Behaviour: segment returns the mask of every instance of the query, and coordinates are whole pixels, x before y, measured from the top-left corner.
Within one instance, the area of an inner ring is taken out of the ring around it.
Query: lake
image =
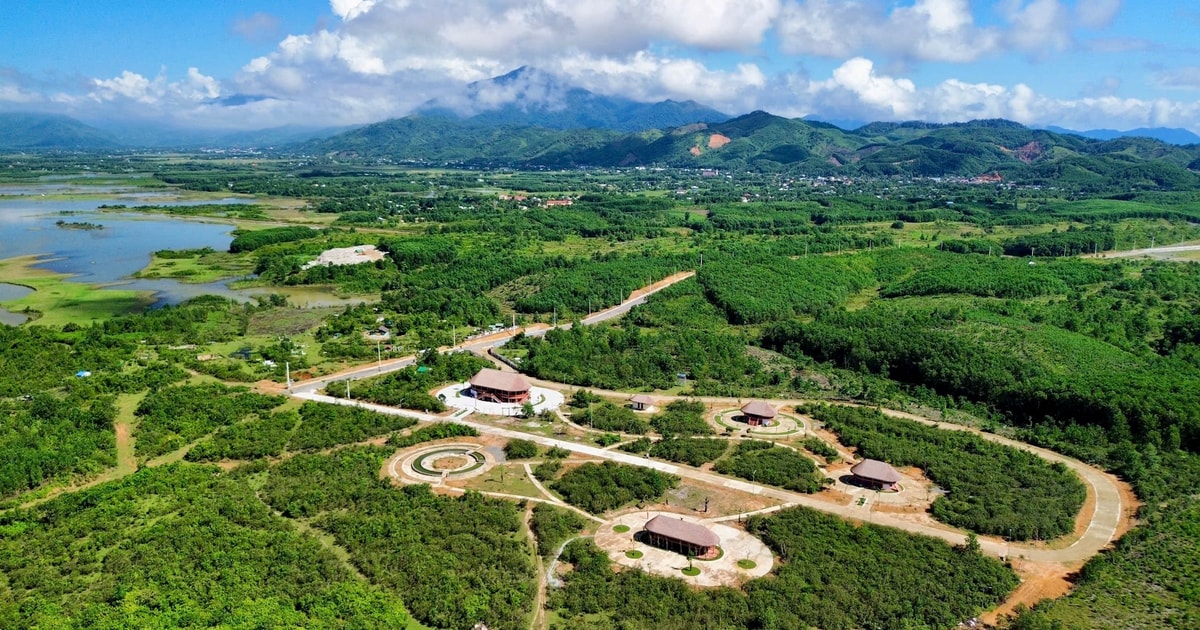
[[[76,282],[152,292],[156,300],[154,306],[177,303],[200,295],[213,294],[247,302],[255,295],[287,291],[266,288],[238,290],[230,289],[226,281],[206,284],[189,284],[167,279],[135,279],[130,277],[148,264],[154,251],[162,249],[188,249],[210,247],[219,251],[227,250],[231,241],[233,226],[219,222],[133,213],[98,211],[100,205],[156,205],[237,204],[254,203],[253,199],[235,198],[199,201],[172,201],[166,193],[104,187],[70,186],[71,192],[90,195],[88,200],[42,199],[42,193],[62,194],[64,186],[56,184],[0,186],[0,259],[36,254],[44,258],[36,266],[71,275]],[[336,305],[360,300],[345,300],[329,295],[322,299],[313,295],[310,287],[299,306]],[[74,229],[57,226],[59,220],[71,223],[100,224],[104,229]],[[25,315],[3,311],[0,321],[7,324],[24,322]],[[21,297],[0,292],[0,302]],[[112,195],[108,198],[96,198],[97,194]]]

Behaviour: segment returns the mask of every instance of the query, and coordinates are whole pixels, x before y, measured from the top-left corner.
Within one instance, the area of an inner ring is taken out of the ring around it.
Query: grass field
[[[133,275],[140,278],[169,278],[191,284],[203,284],[250,274],[254,271],[255,262],[252,257],[224,252],[213,252],[209,253],[199,253],[187,258],[165,258],[154,255],[147,267]]]
[[[69,323],[88,324],[95,320],[102,320],[129,313],[141,311],[155,301],[149,292],[141,291],[99,288],[91,285],[69,281],[71,276],[33,267],[40,259],[35,256],[23,256],[0,261],[0,278],[7,282],[33,288],[33,292],[23,297],[2,304],[8,311],[21,312],[27,309],[40,315],[34,322],[45,326],[59,326]]]

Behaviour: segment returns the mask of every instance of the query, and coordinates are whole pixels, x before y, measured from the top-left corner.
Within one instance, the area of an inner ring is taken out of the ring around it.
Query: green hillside
[[[333,137],[296,146],[297,151],[348,160],[565,168],[579,167],[658,166],[794,172],[798,174],[891,177],[971,177],[996,174],[1006,181],[1037,184],[1064,183],[1093,191],[1143,189],[1189,189],[1200,184],[1188,167],[1200,162],[1200,147],[1181,147],[1146,138],[1122,138],[1104,141],[1034,129],[1007,120],[985,120],[947,124],[917,122],[873,123],[849,132],[825,123],[785,118],[758,111],[718,124],[697,123],[671,129],[626,133],[594,129],[561,130],[512,124],[491,125],[439,116],[414,116],[377,123]]]
[[[28,113],[0,113],[0,149],[42,150],[51,149],[101,149],[112,148],[120,146],[112,137],[100,130],[66,116]]]

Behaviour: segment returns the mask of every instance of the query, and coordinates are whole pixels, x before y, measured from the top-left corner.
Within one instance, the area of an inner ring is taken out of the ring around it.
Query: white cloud
[[[1122,0],[1080,0],[1074,5],[1078,23],[1086,28],[1097,29],[1107,27],[1121,9]]]
[[[993,26],[982,26],[976,23],[974,11],[978,4],[964,0],[914,0],[910,3],[887,2],[883,0],[794,0],[784,5],[776,26],[784,50],[790,53],[842,58],[872,53],[903,61],[924,61],[966,63],[985,57],[1015,51],[1037,58],[1074,46],[1074,32],[1081,28],[1099,29],[1109,25],[1121,7],[1121,0],[1078,0],[1073,9],[1059,0],[999,0],[997,7],[1003,23]]]
[[[1057,125],[1080,130],[1103,127],[1124,129],[1152,126],[1200,128],[1200,102],[1183,102],[1166,99],[1145,99],[1098,96],[1073,99],[1055,98],[1037,93],[1031,86],[1021,83],[1009,87],[985,83],[969,83],[950,78],[930,87],[921,88],[911,80],[880,73],[869,59],[856,58],[843,63],[827,79],[814,81],[792,78],[790,93],[773,95],[788,103],[797,114],[814,114],[820,117],[855,118],[865,120],[924,120],[936,122],[951,122],[990,118],[1003,118],[1034,126]]]
[[[186,78],[170,83],[162,72],[152,80],[138,73],[125,70],[119,75],[109,79],[92,79],[88,95],[93,101],[100,102],[131,101],[151,106],[187,104],[215,98],[221,94],[220,82],[214,78],[203,74],[196,67],[189,67]]]
[[[1071,44],[1070,28],[1071,24],[1071,14],[1067,7],[1057,0],[1031,0],[1027,3],[1022,0],[1009,0],[1003,12],[1013,27],[1007,31],[1006,39],[1009,45],[1018,50],[1039,58],[1043,58],[1052,52],[1064,50]]]
[[[268,41],[278,36],[281,26],[281,22],[279,18],[271,14],[263,12],[256,12],[244,18],[240,17],[234,20],[229,29],[249,42],[257,42]]]
[[[0,85],[0,102],[13,103],[35,103],[43,100],[41,95],[26,91],[15,85]]]
[[[893,78],[875,73],[873,61],[861,57],[850,59],[834,70],[831,78],[825,81],[812,83],[807,90],[812,94],[844,100],[847,95],[853,96],[850,100],[859,103],[865,109],[882,113],[884,118],[893,120],[913,118],[918,106],[915,99],[917,95],[916,86],[911,80]]]
[[[1200,66],[1192,65],[1154,72],[1151,76],[1151,82],[1158,87],[1168,89],[1188,89],[1193,90],[1200,89]]]

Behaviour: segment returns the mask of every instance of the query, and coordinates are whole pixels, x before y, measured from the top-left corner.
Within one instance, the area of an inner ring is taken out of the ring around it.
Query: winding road
[[[356,405],[387,414],[401,415],[428,422],[452,421],[471,426],[483,434],[530,440],[547,447],[559,447],[580,455],[655,469],[697,482],[770,498],[788,505],[803,506],[853,520],[870,522],[939,538],[956,545],[966,543],[967,534],[948,526],[915,522],[890,513],[865,510],[859,506],[832,503],[804,494],[724,476],[692,467],[674,464],[580,443],[503,428],[461,417],[441,416],[322,395],[315,392],[332,381],[369,377],[403,368],[414,363],[416,357],[406,357],[346,370],[335,374],[292,383],[287,393],[297,398],[344,405]],[[988,536],[977,537],[984,553],[1003,558],[1017,556],[1038,563],[1076,564],[1087,560],[1111,544],[1118,537],[1124,512],[1121,492],[1114,477],[1082,462],[1042,448],[959,425],[936,422],[899,411],[885,409],[883,413],[918,421],[947,430],[972,431],[984,439],[1029,451],[1048,461],[1060,462],[1076,472],[1088,486],[1095,500],[1085,533],[1069,546],[1054,549],[1043,545],[1011,542]],[[582,323],[591,324],[619,317],[654,293],[692,276],[695,272],[684,272],[663,280],[633,294],[621,304],[584,318]],[[530,335],[543,335],[550,327],[542,325],[515,331],[505,331],[439,350],[444,352],[466,350],[482,353],[506,342],[520,332]],[[707,397],[686,397],[709,403],[738,405],[745,401],[735,398]],[[535,379],[535,384],[563,391],[574,390],[575,386]],[[783,406],[802,404],[803,400],[773,400],[773,404]],[[658,401],[664,402],[685,397],[674,396],[653,396]],[[627,396],[631,394],[613,391],[604,393],[616,396]]]

